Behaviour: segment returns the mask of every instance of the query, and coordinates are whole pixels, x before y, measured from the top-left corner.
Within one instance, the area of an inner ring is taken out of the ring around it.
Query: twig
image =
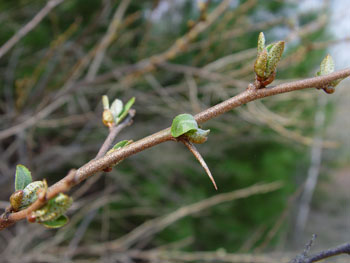
[[[105,35],[102,39],[97,48],[97,50],[93,60],[92,61],[89,68],[86,78],[88,81],[94,79],[100,67],[100,66],[105,54],[105,52],[108,47],[116,37],[116,33],[119,27],[120,27],[121,21],[125,12],[127,8],[130,3],[130,0],[123,0],[119,5],[116,11],[115,12],[111,22]]]
[[[96,173],[130,156],[164,142],[174,140],[170,133],[170,128],[167,128],[137,141],[112,153],[97,159],[91,161],[80,168],[76,171],[72,171],[65,177],[49,188],[47,195],[47,201],[62,192],[66,192],[71,188]],[[348,77],[350,74],[350,67],[330,74],[325,76],[320,76],[307,79],[301,80],[261,89],[257,89],[254,85],[250,84],[247,90],[223,102],[201,112],[195,116],[196,121],[201,124],[241,105],[258,99],[283,93],[309,88],[321,87],[329,85],[333,81],[339,79]],[[34,211],[44,204],[38,200],[28,208],[18,212],[10,214],[6,217],[0,218],[0,230],[15,222],[26,218],[28,212]]]
[[[136,111],[132,109],[131,108],[128,115],[123,122],[117,125],[110,128],[110,131],[105,141],[104,142],[95,158],[97,159],[105,155],[106,153],[111,147],[115,138],[120,132],[122,130],[126,127],[131,125],[133,121],[134,120],[132,120],[135,115]]]
[[[241,263],[286,263],[287,259],[279,257],[274,257],[269,255],[257,254],[249,254],[227,253],[223,251],[197,252],[172,251],[170,250],[158,251],[160,250],[140,251],[131,250],[127,252],[133,259],[137,259],[142,260],[148,262],[204,262]]]
[[[308,260],[304,262],[307,263],[316,262],[330,257],[335,256],[342,254],[346,254],[350,255],[350,243],[345,243],[334,248],[325,250],[318,253],[310,256]]]
[[[95,159],[99,158],[105,155],[106,153],[111,147],[115,138],[119,133],[121,130],[128,126],[132,124],[133,120],[132,120],[135,115],[136,111],[134,109],[130,109],[128,115],[123,122],[116,126],[113,126],[110,130],[110,132],[105,141],[101,147]],[[74,198],[78,198],[84,194],[94,183],[98,181],[101,176],[100,174],[96,176],[91,178],[84,183],[73,195]]]
[[[63,2],[65,0],[51,0],[47,2],[47,3],[31,20],[14,35],[3,45],[0,48],[0,58],[4,56],[17,42],[37,26],[48,13],[55,7]]]
[[[308,256],[308,253],[310,249],[315,238],[315,234],[309,243],[306,246],[303,252],[299,255],[298,255],[288,263],[310,263],[315,262],[331,257],[343,254],[348,254],[350,257],[350,243],[346,243],[338,246],[334,248],[324,250],[318,253]]]

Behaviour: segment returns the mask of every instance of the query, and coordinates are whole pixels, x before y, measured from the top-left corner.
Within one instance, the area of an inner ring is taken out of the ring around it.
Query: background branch
[[[0,58],[4,56],[17,42],[37,26],[47,15],[52,9],[63,2],[65,0],[49,0],[45,6],[35,15],[31,21],[30,21],[23,27],[4,44],[0,47]]]

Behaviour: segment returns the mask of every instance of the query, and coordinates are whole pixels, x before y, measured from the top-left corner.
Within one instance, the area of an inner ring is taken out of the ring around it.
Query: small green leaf
[[[41,224],[48,228],[59,228],[67,224],[69,221],[68,217],[64,215],[62,215],[57,218],[53,220],[49,221],[42,222]]]
[[[123,109],[119,116],[117,123],[121,122],[127,115],[130,109],[133,105],[135,102],[135,97],[132,97],[126,104]]]
[[[109,108],[109,99],[107,95],[103,95],[102,97],[102,101],[104,110],[108,110]]]
[[[132,143],[134,141],[130,140],[123,140],[114,145],[112,149],[116,150],[123,147],[128,145]]]
[[[276,43],[275,43],[268,52],[267,65],[266,73],[267,73],[266,77],[270,76],[275,70],[278,62],[279,62],[282,56],[284,49],[285,42],[284,41],[280,41]]]
[[[265,76],[265,73],[267,65],[267,59],[268,55],[266,49],[263,50],[263,51],[259,53],[255,63],[254,66],[254,70],[256,74],[257,75],[262,78],[266,77]]]
[[[320,71],[317,72],[317,76],[320,76],[327,75],[334,72],[335,66],[335,64],[331,56],[328,54],[322,61],[320,65]],[[334,87],[335,87],[345,78],[341,78],[330,82],[329,87],[323,88],[326,92],[330,94],[334,92]]]
[[[333,72],[334,72],[334,62],[331,56],[329,55],[327,55],[323,60],[321,63],[320,68],[320,74],[321,76],[329,74]]]
[[[15,191],[19,190],[23,190],[26,186],[32,182],[31,172],[23,165],[18,165],[16,166],[15,185]]]
[[[114,145],[106,154],[108,154],[113,152],[132,143],[134,141],[132,140],[123,140],[119,142]]]
[[[345,79],[346,78],[340,78],[342,79],[338,79],[331,82],[331,86],[334,87],[336,87],[341,81]]]
[[[266,47],[267,52],[269,52],[271,49],[275,44],[276,43],[272,43],[267,46]]]
[[[117,123],[118,116],[120,115],[123,110],[123,102],[121,100],[117,99],[115,99],[112,104],[110,108],[111,112],[112,112],[113,116],[115,119],[116,120],[115,123]]]
[[[257,50],[258,48],[258,53],[262,52],[264,50],[265,46],[265,38],[263,32],[260,32],[258,39],[258,45]]]
[[[171,127],[171,135],[174,137],[178,137],[190,131],[194,131],[198,130],[198,125],[196,121],[192,115],[190,114],[180,114],[174,118]]]

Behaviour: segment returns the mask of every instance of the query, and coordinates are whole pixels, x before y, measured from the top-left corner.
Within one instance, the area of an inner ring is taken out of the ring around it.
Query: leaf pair
[[[102,116],[102,120],[105,125],[109,127],[111,127],[114,125],[116,125],[122,121],[127,115],[130,109],[134,103],[135,101],[135,97],[132,97],[124,106],[122,101],[118,99],[115,99],[112,104],[110,108],[109,105],[109,99],[107,95],[103,95],[102,97],[102,101],[104,109],[103,115]]]
[[[284,41],[280,41],[271,44],[265,47],[265,38],[263,32],[260,32],[258,40],[258,53],[257,58],[254,65],[254,70],[257,76],[257,80],[261,82],[263,86],[270,84],[274,79],[275,74],[277,65],[281,58],[284,50],[285,43]]]
[[[41,224],[49,228],[58,228],[64,226],[69,221],[68,217],[63,214],[69,209],[73,201],[72,198],[62,193],[60,193],[54,198],[50,200],[41,208],[33,212],[28,218],[28,222],[36,222]]]
[[[13,211],[17,211],[22,210],[26,208],[37,200],[39,191],[47,191],[47,185],[45,180],[41,181],[36,181],[32,182],[32,178],[31,173],[24,165],[16,165],[15,184],[15,192],[10,196],[10,201]],[[51,200],[43,207],[33,212],[33,214],[27,219],[33,222],[37,222],[49,228],[58,228],[64,226],[68,222],[68,218],[64,214],[70,206],[72,202],[72,198],[67,196],[68,195],[60,194]],[[37,220],[37,215],[40,214],[42,218],[45,216],[46,220]]]
[[[191,152],[196,158],[204,169],[212,182],[217,191],[217,187],[215,181],[207,165],[202,157],[196,148],[192,143],[204,143],[207,139],[208,133],[209,135],[210,130],[203,130],[199,128],[197,123],[194,117],[190,114],[180,114],[174,118],[171,127],[171,135],[175,138],[179,138],[180,141],[184,143],[184,144]]]
[[[335,64],[332,57],[328,54],[322,61],[320,65],[320,71],[319,71],[315,74],[318,76],[322,76],[327,75],[334,72],[335,66]],[[342,78],[333,81],[329,83],[330,84],[323,87],[319,87],[321,88],[327,93],[329,94],[334,93],[335,89],[335,87],[344,79]]]

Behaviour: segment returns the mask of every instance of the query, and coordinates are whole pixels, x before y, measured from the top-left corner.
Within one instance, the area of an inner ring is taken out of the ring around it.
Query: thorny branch
[[[60,193],[69,191],[74,186],[80,183],[89,177],[102,170],[130,156],[164,142],[174,140],[170,133],[170,128],[165,129],[141,139],[106,156],[92,160],[77,170],[72,170],[62,179],[49,188],[46,196],[40,198],[26,209],[1,217],[0,222],[0,231],[16,222],[25,218],[29,214],[44,205],[48,201]],[[275,86],[258,89],[252,84],[243,92],[235,96],[201,112],[194,116],[199,124],[203,123],[239,106],[255,100],[283,93],[309,88],[323,87],[329,85],[332,81],[350,76],[350,67],[330,74],[325,76],[321,76],[287,83]]]

